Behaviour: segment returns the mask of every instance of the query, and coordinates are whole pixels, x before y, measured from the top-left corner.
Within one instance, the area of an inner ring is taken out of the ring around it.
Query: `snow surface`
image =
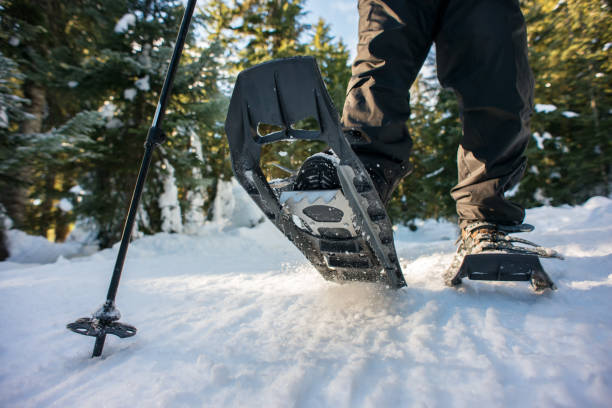
[[[0,262],[0,407],[130,407],[134,406],[179,407],[402,407],[491,406],[550,407],[610,407],[612,393],[612,200],[598,196],[579,207],[529,209],[526,221],[536,225],[536,231],[523,236],[566,254],[566,261],[542,260],[560,290],[539,295],[532,292],[526,283],[487,283],[468,281],[459,289],[445,288],[440,276],[452,258],[456,228],[447,222],[419,221],[416,233],[400,226],[396,232],[397,246],[408,287],[394,292],[373,284],[357,283],[341,285],[325,281],[268,221],[251,228],[231,228],[217,222],[205,224],[198,236],[162,233],[134,241],[130,248],[116,302],[125,322],[139,327],[138,335],[127,340],[108,336],[102,359],[89,359],[94,340],[68,332],[64,325],[95,310],[103,302],[118,247],[85,257],[38,266]]]

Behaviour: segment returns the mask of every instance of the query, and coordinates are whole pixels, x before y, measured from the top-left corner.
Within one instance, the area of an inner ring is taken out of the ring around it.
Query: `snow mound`
[[[457,290],[443,285],[441,275],[453,256],[456,227],[448,222],[418,221],[415,233],[401,226],[396,231],[397,248],[408,286],[396,292],[368,283],[337,284],[325,281],[269,221],[250,228],[207,223],[198,236],[159,234],[134,241],[129,251],[117,300],[125,322],[139,327],[137,336],[125,340],[108,336],[102,359],[89,359],[94,340],[67,332],[65,324],[94,311],[103,299],[117,252],[117,247],[90,256],[48,265],[4,269],[0,275],[1,308],[0,407],[97,406],[103,394],[104,406],[195,406],[286,407],[522,406],[529,407],[572,406],[608,407],[612,398],[612,199],[597,197],[578,207],[541,207],[527,211],[527,221],[537,229],[524,237],[566,253],[566,261],[542,260],[559,289],[552,293],[534,294],[525,283],[490,283],[467,281]],[[238,186],[232,182],[219,187],[226,200],[217,204],[227,214],[239,211],[240,203],[228,204],[227,194]]]
[[[213,222],[220,224],[229,228],[252,227],[259,224],[265,220],[265,216],[257,206],[253,202],[245,191],[234,177],[229,181],[218,181],[217,192],[213,205]]]
[[[84,245],[77,242],[57,243],[53,243],[42,237],[29,235],[22,231],[12,229],[5,232],[8,243],[8,250],[10,255],[7,262],[40,264],[53,263],[57,261],[60,257],[68,258],[80,255]]]

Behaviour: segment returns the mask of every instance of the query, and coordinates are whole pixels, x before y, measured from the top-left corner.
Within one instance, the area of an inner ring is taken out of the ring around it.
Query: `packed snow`
[[[109,335],[102,358],[90,359],[93,338],[76,335],[65,329],[66,324],[95,311],[104,299],[118,246],[82,258],[60,258],[54,263],[35,265],[22,258],[0,263],[0,320],[0,407],[92,406],[231,407],[433,407],[438,406],[609,407],[612,394],[612,199],[597,197],[578,207],[544,207],[528,210],[526,221],[536,225],[536,231],[523,236],[564,253],[566,261],[542,260],[559,290],[537,295],[524,283],[490,283],[467,281],[457,290],[443,286],[441,275],[453,256],[456,228],[448,222],[418,221],[416,233],[400,226],[396,232],[396,244],[408,286],[397,291],[366,283],[337,284],[325,281],[269,221],[249,229],[218,220],[204,225],[195,235],[161,233],[135,240],[130,247],[117,300],[124,321],[139,328],[136,336],[123,340]],[[233,201],[229,215],[249,212],[242,202]],[[32,260],[41,248],[32,245]]]

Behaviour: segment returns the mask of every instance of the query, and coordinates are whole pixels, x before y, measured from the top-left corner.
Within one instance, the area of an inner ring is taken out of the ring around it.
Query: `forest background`
[[[0,260],[8,256],[3,231],[14,228],[58,242],[66,240],[74,229],[103,248],[118,242],[142,155],[144,139],[150,125],[183,12],[183,1],[149,0],[0,0]],[[195,233],[209,217],[219,182],[232,176],[223,124],[235,75],[243,69],[271,59],[300,55],[315,55],[335,105],[341,110],[350,73],[349,51],[343,42],[332,37],[327,22],[305,23],[305,0],[200,0],[183,55],[164,126],[169,140],[156,151],[137,219],[136,235],[160,232]],[[532,137],[527,153],[529,164],[523,180],[508,195],[528,208],[543,205],[579,204],[596,195],[611,196],[612,142],[609,132],[612,116],[612,25],[610,0],[521,0],[528,27],[530,63],[536,79],[535,110],[532,119]],[[454,218],[455,212],[449,190],[457,181],[456,150],[461,138],[459,111],[453,91],[441,89],[435,77],[435,56],[433,50],[411,91],[412,115],[409,125],[415,142],[413,157],[414,173],[401,184],[388,208],[393,221],[410,224],[417,218]],[[287,143],[263,151],[264,169],[270,177],[285,176],[273,163],[293,169],[322,147],[315,143]]]

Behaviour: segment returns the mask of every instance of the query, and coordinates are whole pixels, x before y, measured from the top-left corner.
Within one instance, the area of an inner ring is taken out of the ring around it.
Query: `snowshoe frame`
[[[276,226],[307,258],[327,280],[346,280],[384,281],[392,288],[399,288],[406,285],[394,246],[391,221],[369,175],[349,144],[342,130],[337,112],[327,92],[315,59],[311,57],[295,57],[267,62],[242,71],[238,76],[230,103],[225,128],[230,148],[231,163],[236,178],[253,200]],[[297,140],[316,140],[325,142],[339,158],[337,170],[342,190],[355,215],[354,223],[363,236],[351,240],[355,250],[352,254],[347,251],[347,241],[312,235],[295,224],[290,215],[285,212],[276,191],[270,186],[260,167],[261,150],[263,145],[280,141]],[[299,121],[311,117],[318,121],[319,131],[296,129],[292,126]],[[258,126],[263,123],[278,126],[281,130],[265,135],[258,134]],[[367,263],[355,262],[356,257]]]

